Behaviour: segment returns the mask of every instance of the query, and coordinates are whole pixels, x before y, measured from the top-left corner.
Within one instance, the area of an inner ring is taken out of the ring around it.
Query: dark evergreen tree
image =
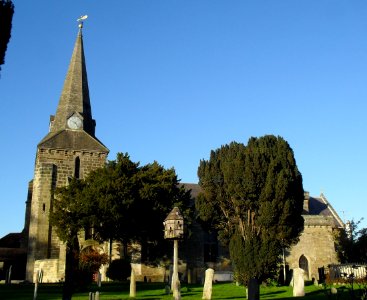
[[[5,55],[7,48],[8,43],[11,37],[12,21],[13,16],[14,12],[14,6],[11,0],[0,0],[0,70],[1,72],[1,67],[5,62]]]
[[[66,246],[65,279],[63,290],[63,300],[70,300],[78,282],[79,251],[78,232],[88,224],[90,212],[91,212],[89,204],[85,200],[83,193],[85,184],[83,180],[72,179],[68,186],[56,190],[55,193],[57,200],[53,201],[53,208],[49,215],[50,223],[55,229],[57,234],[61,241],[65,242]]]
[[[367,264],[367,228],[364,228],[359,231],[359,236],[356,244],[357,256],[358,260],[355,262]]]
[[[233,142],[211,152],[210,159],[201,161],[198,170],[199,182],[204,192],[197,198],[196,205],[201,219],[209,223],[218,231],[221,241],[229,246],[231,258],[234,263],[238,280],[246,284],[250,278],[256,278],[262,280],[272,276],[276,268],[283,247],[287,247],[296,242],[303,228],[303,220],[302,215],[304,195],[302,184],[302,177],[297,167],[292,150],[286,141],[280,137],[270,136],[266,136],[259,138],[251,138],[246,146],[240,143]]]
[[[119,153],[115,161],[110,161],[105,168],[92,172],[86,181],[87,187],[85,191],[90,202],[95,203],[95,212],[91,221],[97,238],[101,240],[119,240],[125,245],[133,241],[142,244],[142,257],[144,261],[153,261],[165,252],[160,249],[164,244],[162,230],[162,222],[174,206],[178,206],[186,218],[188,224],[190,220],[190,211],[189,207],[191,196],[179,182],[174,169],[165,169],[156,162],[142,166],[131,161],[128,155]]]
[[[367,262],[367,228],[358,229],[360,225],[363,219],[363,218],[358,221],[351,220],[346,222],[345,228],[334,231],[334,238],[336,246],[338,257],[341,263],[350,263],[354,264],[365,263]]]

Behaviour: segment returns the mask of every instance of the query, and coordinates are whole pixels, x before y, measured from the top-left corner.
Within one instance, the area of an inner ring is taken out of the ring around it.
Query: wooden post
[[[174,242],[174,254],[173,261],[174,259],[173,269],[172,284],[173,296],[175,300],[177,300],[181,299],[180,294],[180,283],[178,275],[178,240],[175,239]]]

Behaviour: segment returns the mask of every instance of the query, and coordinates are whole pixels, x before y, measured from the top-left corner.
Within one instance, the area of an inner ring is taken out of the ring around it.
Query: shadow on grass
[[[278,291],[270,292],[263,295],[262,294],[262,298],[279,298],[277,297],[273,297],[278,295],[281,294],[282,294],[286,292],[286,290],[280,290]],[[287,298],[282,298],[285,299],[289,299]]]

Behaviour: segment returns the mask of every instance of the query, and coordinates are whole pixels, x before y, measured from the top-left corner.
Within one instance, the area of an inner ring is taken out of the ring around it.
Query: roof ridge
[[[337,221],[339,223],[340,227],[344,228],[345,226],[344,222],[342,220],[337,213],[333,207],[327,199],[323,193],[321,193],[320,196],[320,198],[329,209],[333,216]]]

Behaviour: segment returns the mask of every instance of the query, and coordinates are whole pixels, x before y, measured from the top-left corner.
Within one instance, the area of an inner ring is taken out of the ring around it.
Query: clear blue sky
[[[128,152],[133,160],[144,164],[155,160],[167,167],[174,167],[183,182],[197,182],[197,169],[200,159],[207,159],[211,150],[233,141],[247,143],[248,137],[269,134],[279,135],[286,139],[292,147],[304,181],[304,189],[316,197],[322,191],[342,218],[358,220],[366,214],[367,186],[366,134],[367,128],[367,1],[309,0],[230,0],[121,0],[99,1],[91,0],[35,1],[13,0],[15,7],[12,33],[0,79],[0,142],[1,171],[0,176],[0,237],[9,232],[19,232],[23,227],[28,182],[33,177],[36,146],[48,131],[49,115],[55,113],[78,30],[76,19],[83,14],[89,15],[83,32],[93,116],[97,120],[96,135],[110,150],[109,159],[115,159],[117,152]]]

